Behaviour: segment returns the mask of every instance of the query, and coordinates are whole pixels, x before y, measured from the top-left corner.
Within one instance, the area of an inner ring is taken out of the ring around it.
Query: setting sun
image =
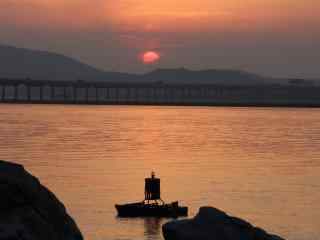
[[[143,63],[146,64],[150,64],[158,62],[160,59],[160,54],[154,51],[148,51],[144,53],[143,52],[142,59]]]

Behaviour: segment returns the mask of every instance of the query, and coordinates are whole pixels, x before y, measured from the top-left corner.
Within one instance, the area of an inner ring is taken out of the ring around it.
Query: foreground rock
[[[281,237],[269,234],[263,230],[255,227],[241,219],[229,216],[225,213],[217,209],[210,207],[202,207],[197,215],[193,219],[173,221],[166,224],[162,227],[164,238],[167,240],[283,240]]]
[[[71,217],[67,214],[64,206],[49,190],[39,183],[38,179],[26,172],[22,166],[8,162],[0,161],[0,240],[82,240],[83,238],[77,226]]]

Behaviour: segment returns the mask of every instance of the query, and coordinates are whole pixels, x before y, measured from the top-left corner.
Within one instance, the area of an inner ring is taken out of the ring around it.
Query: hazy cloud
[[[320,70],[317,65],[320,60],[320,31],[318,26],[320,22],[320,17],[316,10],[320,8],[320,1],[276,0],[265,1],[255,0],[227,0],[223,1],[205,0],[183,0],[179,1],[165,0],[56,0],[0,0],[0,43],[30,48],[48,50],[76,57],[83,61],[107,70],[126,71],[136,72],[150,70],[157,67],[179,67],[183,66],[191,68],[241,68],[267,75],[282,76],[300,76],[315,77],[320,76]],[[156,66],[144,66],[138,60],[138,56],[142,51],[156,50],[162,53],[161,61]]]

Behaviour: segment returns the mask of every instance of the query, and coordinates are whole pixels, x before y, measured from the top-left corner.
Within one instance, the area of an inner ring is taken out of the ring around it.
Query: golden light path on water
[[[143,180],[153,169],[162,180],[162,198],[168,201],[179,200],[190,207],[190,216],[194,215],[200,205],[211,205],[248,220],[258,226],[292,240],[307,240],[318,239],[320,226],[319,224],[320,214],[317,210],[320,197],[320,164],[319,160],[320,130],[320,114],[319,109],[249,108],[163,107],[90,106],[1,105],[0,112],[0,159],[10,160],[23,164],[57,195],[64,203],[79,225],[86,239],[99,240],[107,239],[132,240],[144,239],[161,240],[161,224],[166,220],[144,219],[117,219],[114,207],[115,203],[143,200]]]

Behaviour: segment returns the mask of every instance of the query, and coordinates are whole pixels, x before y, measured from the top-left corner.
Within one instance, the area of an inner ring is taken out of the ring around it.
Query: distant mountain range
[[[159,82],[167,84],[177,83],[192,84],[213,84],[236,85],[287,84],[296,84],[301,85],[314,83],[309,80],[295,79],[277,79],[264,77],[243,71],[237,70],[216,70],[212,69],[208,70],[194,71],[182,68],[176,69],[159,69],[146,74],[133,74],[103,71],[66,56],[49,52],[25,49],[0,45],[0,78],[7,78],[11,79],[24,78],[29,78],[35,80],[63,80],[67,81],[74,80],[95,81],[130,82],[134,81],[141,82]]]
[[[271,83],[272,79],[263,78],[263,77],[243,71],[237,70],[214,70],[214,69],[194,71],[183,68],[177,69],[159,69],[143,75],[143,77],[146,81],[150,81],[161,82],[168,84],[173,83],[208,84],[240,85],[251,85],[264,84]]]
[[[0,45],[0,78],[29,78],[35,80],[91,80],[98,81],[115,79],[124,80],[130,79],[135,75],[112,72],[105,72],[71,58],[58,54],[42,51],[32,50]]]

